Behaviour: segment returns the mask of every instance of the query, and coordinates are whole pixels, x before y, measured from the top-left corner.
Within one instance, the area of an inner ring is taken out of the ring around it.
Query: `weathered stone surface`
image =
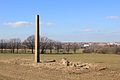
[[[69,62],[70,63],[66,58],[62,58],[64,59],[61,59],[60,64],[61,64],[65,66],[69,66]]]
[[[108,68],[104,66],[99,68],[96,70],[100,71],[108,69]]]

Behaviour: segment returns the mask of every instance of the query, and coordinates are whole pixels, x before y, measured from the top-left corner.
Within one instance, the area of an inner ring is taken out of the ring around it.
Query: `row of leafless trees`
[[[84,49],[83,52],[84,53],[94,53],[107,54],[120,54],[120,46],[112,45],[113,46],[109,45],[103,46],[96,45],[92,45],[89,47]]]
[[[26,40],[22,41],[20,40],[22,39],[16,38],[7,40],[5,39],[1,39],[0,42],[0,53],[34,53],[34,40],[35,42],[34,37],[34,35],[29,36]],[[76,53],[76,51],[81,47],[76,43],[60,43],[62,42],[52,40],[46,37],[41,37],[40,40],[40,49],[41,53]]]

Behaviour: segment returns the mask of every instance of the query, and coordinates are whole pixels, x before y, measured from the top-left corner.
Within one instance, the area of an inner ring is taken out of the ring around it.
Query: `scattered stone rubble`
[[[78,62],[71,62],[69,61],[65,58],[61,59],[60,61],[56,61],[52,63],[40,63],[39,66],[42,65],[45,67],[56,70],[61,70],[68,73],[77,73],[75,74],[85,73],[93,71],[100,71],[108,69],[106,66],[103,66],[99,64],[88,63]]]
[[[47,68],[55,70],[59,70],[69,73],[74,73],[78,74],[90,72],[95,71],[100,71],[109,69],[105,66],[95,63],[90,63],[76,62],[71,62],[69,61],[65,58],[64,58],[59,61],[57,61],[55,60],[42,62],[37,64],[33,62],[32,61],[27,59],[23,59],[9,60],[9,64],[10,63],[17,65],[21,65],[28,66],[38,67],[39,68],[40,67]]]

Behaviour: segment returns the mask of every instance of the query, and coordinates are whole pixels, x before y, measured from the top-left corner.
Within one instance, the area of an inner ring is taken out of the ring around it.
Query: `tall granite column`
[[[40,47],[39,42],[40,44],[39,39],[39,15],[36,15],[35,28],[35,62],[38,63],[40,62],[40,56],[39,51],[40,53],[39,49],[39,45]]]

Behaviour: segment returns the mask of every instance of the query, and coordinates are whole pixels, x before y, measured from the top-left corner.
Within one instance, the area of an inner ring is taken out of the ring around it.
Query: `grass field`
[[[72,74],[74,75],[68,74],[66,74],[66,78],[63,73],[60,73],[56,71],[46,70],[42,70],[41,68],[41,72],[34,72],[33,70],[33,73],[37,74],[33,76],[32,74],[26,71],[26,70],[30,69],[30,68],[18,65],[14,65],[8,64],[1,62],[0,63],[0,80],[38,80],[36,79],[41,80],[80,80],[78,79],[85,80],[120,80],[120,79],[118,79],[120,75],[120,74],[116,77],[114,74],[113,76],[111,75],[96,76],[96,79],[93,74],[95,74],[95,73],[88,75],[90,74],[84,74],[78,75]],[[116,72],[120,73],[120,55],[110,54],[43,54],[40,56],[41,60],[41,61],[54,60],[61,60],[62,58],[66,58],[70,61],[77,62],[81,61],[79,62],[95,63],[100,63],[102,65],[107,65],[110,69],[111,70],[118,71]],[[29,59],[34,61],[34,55],[32,54],[0,54],[0,61],[8,60],[13,59],[17,59],[17,58],[21,59],[25,58],[23,59]],[[33,69],[36,71],[37,71],[37,69]],[[87,75],[87,77],[83,77],[85,76]],[[31,78],[29,77],[34,76]],[[24,75],[21,74],[24,73]],[[17,75],[19,74],[20,76]],[[16,76],[11,76],[14,75]],[[24,71],[21,71],[22,70]],[[52,74],[49,74],[50,73]],[[52,76],[54,77],[51,77]]]
[[[82,61],[87,62],[102,63],[116,63],[120,62],[120,55],[110,54],[41,54],[40,57],[42,61],[45,60],[49,60],[53,59],[51,60],[55,59],[56,60],[60,60],[62,58],[66,58],[71,61]],[[34,59],[34,54],[0,54],[0,59],[8,59],[19,58]]]

